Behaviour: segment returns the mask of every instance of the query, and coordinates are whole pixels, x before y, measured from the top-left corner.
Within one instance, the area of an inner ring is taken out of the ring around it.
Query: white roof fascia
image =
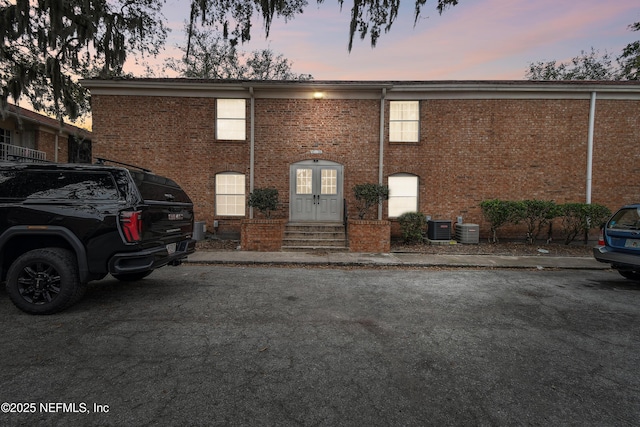
[[[315,92],[322,92],[322,99],[379,99],[382,90],[386,88],[386,100],[434,99],[589,99],[592,92],[598,92],[598,99],[640,100],[640,85],[617,82],[610,84],[606,82],[542,82],[518,81],[419,82],[347,81],[342,82],[320,81],[289,82],[285,81],[203,81],[184,79],[160,79],[144,80],[82,80],[81,84],[89,89],[93,95],[112,95],[149,96],[251,98],[250,90],[253,89],[255,98],[264,98],[311,99]]]
[[[208,97],[212,98],[217,97],[250,98],[250,94],[247,88],[240,84],[234,83],[210,83],[190,81],[187,79],[180,81],[169,79],[165,82],[157,80],[152,81],[130,80],[81,80],[81,85],[89,89],[92,95],[148,96],[194,97]]]

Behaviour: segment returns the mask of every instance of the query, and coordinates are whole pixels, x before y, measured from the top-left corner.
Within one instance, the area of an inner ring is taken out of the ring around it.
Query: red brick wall
[[[284,235],[286,220],[282,219],[255,219],[242,221],[241,226],[241,246],[242,250],[253,251],[278,251],[281,249]]]
[[[56,135],[53,133],[40,130],[36,132],[36,145],[38,150],[46,153],[46,159],[49,161],[56,161]],[[57,161],[60,163],[64,163],[68,161],[68,139],[66,136],[58,135],[58,152]]]
[[[496,198],[517,200],[528,199],[554,200],[558,203],[585,201],[585,193],[589,100],[428,100],[421,102],[421,138],[418,144],[387,144],[386,149],[386,175],[401,172],[419,175],[419,210],[435,219],[449,219],[454,221],[459,216],[463,216],[465,222],[483,223],[479,204],[482,200]]]
[[[94,158],[100,156],[149,168],[156,173],[170,177],[184,187],[194,202],[197,220],[206,222],[208,230],[213,230],[213,219],[219,220],[219,233],[240,232],[241,217],[214,217],[215,175],[222,172],[236,172],[245,174],[249,185],[249,141],[215,141],[215,98],[198,98],[93,96],[92,100],[93,106],[93,136],[92,149]]]
[[[344,165],[344,194],[347,199],[351,198],[353,186],[361,182],[378,182],[379,124],[379,101],[349,100],[265,100],[257,99],[255,113],[256,126],[255,131],[256,146],[255,151],[255,187],[274,187],[278,189],[283,206],[281,213],[288,217],[289,207],[289,172],[291,163],[311,159],[324,159],[333,161]],[[351,199],[349,205],[350,215],[356,216],[355,203]],[[322,151],[322,154],[312,154],[311,151]]]
[[[348,227],[349,251],[354,252],[381,253],[385,253],[390,251],[391,224],[390,221],[360,220],[349,220]]]
[[[600,100],[596,102],[593,162],[592,202],[606,205],[612,210],[624,204],[640,203],[640,170],[638,150],[640,146],[640,101],[618,101]]]
[[[483,199],[551,199],[559,203],[585,201],[589,100],[459,100],[421,100],[421,139],[415,144],[385,143],[384,179],[394,173],[410,173],[419,176],[419,210],[435,219],[454,219],[462,215],[465,222],[479,223],[482,237],[489,231],[478,206]],[[240,218],[214,216],[215,174],[231,171],[245,174],[248,194],[250,165],[249,119],[246,142],[215,141],[215,98],[118,96],[93,95],[93,154],[141,165],[174,179],[187,190],[194,201],[197,220],[206,221],[208,230],[213,230],[213,220],[219,220],[220,230],[240,230]],[[334,161],[344,165],[344,195],[348,202],[350,218],[356,217],[352,188],[357,183],[378,182],[379,128],[380,100],[284,99],[255,99],[255,187],[276,187],[283,207],[273,217],[288,218],[290,163],[314,158]],[[635,152],[640,143],[640,101],[597,100],[593,178],[593,202],[604,204],[613,209],[622,204],[637,201],[640,183]],[[393,231],[397,234],[397,224],[393,221]],[[388,126],[388,101],[385,122]]]

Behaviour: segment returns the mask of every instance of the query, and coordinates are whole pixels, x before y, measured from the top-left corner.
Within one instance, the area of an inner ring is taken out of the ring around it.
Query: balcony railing
[[[32,149],[3,143],[0,143],[0,160],[5,160],[21,162],[46,162],[46,153],[42,151]]]

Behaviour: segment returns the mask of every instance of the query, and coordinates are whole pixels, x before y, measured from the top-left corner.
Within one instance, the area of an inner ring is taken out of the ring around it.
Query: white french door
[[[291,166],[290,180],[291,184],[290,205],[290,221],[311,221],[338,222],[342,221],[343,199],[342,181],[343,167],[337,163],[319,160],[299,162]]]

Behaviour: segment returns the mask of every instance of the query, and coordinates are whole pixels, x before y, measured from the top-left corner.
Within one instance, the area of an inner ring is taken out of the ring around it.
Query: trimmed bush
[[[389,199],[389,188],[386,186],[378,184],[367,183],[365,184],[359,184],[354,186],[353,189],[357,205],[359,219],[364,219],[372,207],[377,205],[385,200]]]
[[[496,199],[491,199],[489,200],[485,200],[480,203],[483,215],[490,225],[490,234],[489,241],[492,243],[497,243],[498,239],[497,232],[499,228],[508,223],[517,223],[522,214],[522,204],[519,202],[507,201]]]
[[[580,234],[584,235],[585,244],[587,244],[590,230],[598,227],[611,216],[611,211],[606,207],[598,204],[570,203],[559,205],[552,201],[537,200],[507,201],[496,199],[482,201],[480,205],[485,219],[489,222],[491,231],[489,242],[498,243],[497,230],[505,224],[517,224],[524,221],[526,228],[526,235],[527,243],[532,244],[537,240],[544,229],[548,226],[547,241],[551,240],[553,220],[557,218],[561,218],[565,244],[571,244]]]
[[[424,233],[426,229],[427,223],[424,214],[417,212],[409,212],[401,215],[398,219],[398,221],[402,231],[404,241],[408,243],[415,243],[422,242]]]
[[[567,203],[560,206],[562,213],[562,224],[565,237],[565,244],[569,244],[577,238],[580,234],[584,234],[584,243],[588,244],[588,236],[591,229],[599,227],[601,223],[605,222],[611,215],[611,211],[605,206],[597,204],[573,203]]]
[[[527,242],[532,245],[538,238],[543,228],[549,225],[554,218],[560,216],[561,212],[560,208],[554,201],[534,200],[525,200],[519,203],[523,206],[519,210],[517,220],[522,220],[527,225]],[[548,239],[552,238],[549,231]]]
[[[248,201],[248,205],[257,209],[269,220],[271,212],[277,209],[279,194],[277,189],[273,188],[259,188],[250,193]]]

